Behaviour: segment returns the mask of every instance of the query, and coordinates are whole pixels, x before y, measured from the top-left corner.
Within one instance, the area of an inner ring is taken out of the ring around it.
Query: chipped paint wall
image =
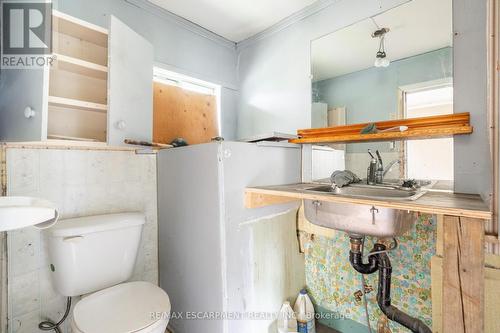
[[[56,203],[61,219],[81,216],[134,211],[143,211],[146,217],[141,243],[133,275],[131,280],[141,280],[158,283],[156,167],[156,155],[137,155],[132,151],[103,151],[43,149],[19,149],[7,148],[7,157],[8,195],[41,197]],[[47,243],[40,230],[32,228],[25,228],[8,232],[8,303],[9,333],[33,333],[40,332],[37,327],[39,322],[48,318],[58,320],[62,317],[65,307],[65,298],[57,293],[52,286],[49,274]],[[69,332],[69,319],[62,325],[63,333]]]
[[[366,332],[366,318],[362,300],[360,275],[351,266],[348,259],[349,239],[346,233],[332,231],[332,237],[316,236],[308,239],[305,244],[306,283],[310,294],[317,308],[329,317],[322,321],[334,328],[350,333],[361,332]],[[432,327],[431,282],[431,273],[430,269],[431,257],[435,254],[436,234],[436,220],[434,216],[422,215],[407,234],[398,238],[399,246],[389,254],[393,266],[392,285],[392,303],[404,311],[423,320],[426,324]],[[376,301],[378,274],[366,275],[366,293],[372,329],[377,328],[377,322],[381,314]],[[393,333],[408,332],[403,326],[390,322],[390,327]],[[366,243],[366,252],[373,247],[373,237],[368,237]]]

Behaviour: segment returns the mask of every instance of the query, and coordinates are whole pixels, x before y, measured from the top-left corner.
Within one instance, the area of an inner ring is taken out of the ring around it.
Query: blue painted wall
[[[398,114],[398,88],[402,86],[453,77],[453,59],[452,48],[444,48],[435,51],[396,61],[386,68],[371,68],[314,83],[312,88],[318,92],[320,101],[325,102],[331,107],[342,106],[346,107],[347,124],[386,120],[391,119],[391,114]],[[370,144],[351,144],[347,146],[347,152],[365,152],[367,148],[377,148],[388,152],[388,143]]]

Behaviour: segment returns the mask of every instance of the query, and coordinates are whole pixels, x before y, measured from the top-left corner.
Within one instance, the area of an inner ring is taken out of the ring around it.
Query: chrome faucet
[[[380,152],[376,149],[376,158],[372,153],[370,149],[368,149],[368,153],[371,157],[370,164],[367,171],[367,184],[371,185],[378,184],[382,184],[385,176],[392,168],[396,163],[401,163],[401,160],[397,159],[392,161],[388,164],[386,168],[384,168],[382,158]]]

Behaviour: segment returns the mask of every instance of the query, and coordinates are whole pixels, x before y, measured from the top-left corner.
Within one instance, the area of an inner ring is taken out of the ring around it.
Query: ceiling
[[[379,46],[379,40],[370,36],[379,27],[386,27],[390,29],[385,38],[386,52],[391,61],[409,57],[452,45],[452,0],[414,0],[381,14],[354,24],[312,42],[312,67],[313,81],[318,81],[373,67],[375,56]]]
[[[239,42],[256,34],[277,23],[287,17],[316,2],[316,0],[208,0],[147,0],[152,3],[175,14],[184,18],[233,42]]]

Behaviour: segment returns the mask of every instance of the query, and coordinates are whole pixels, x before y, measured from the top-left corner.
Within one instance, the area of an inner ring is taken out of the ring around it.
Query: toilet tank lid
[[[131,213],[124,213],[100,215],[81,217],[61,220],[53,227],[46,230],[54,237],[64,237],[80,235],[125,228],[142,225],[145,223],[145,218],[144,214],[136,212]]]

